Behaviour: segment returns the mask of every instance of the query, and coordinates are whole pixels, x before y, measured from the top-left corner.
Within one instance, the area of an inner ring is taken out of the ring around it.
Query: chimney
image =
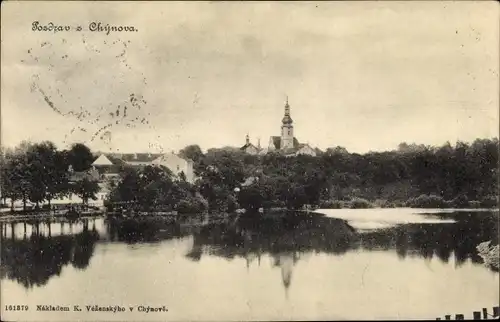
[[[259,136],[258,141],[257,148],[260,150],[261,149],[260,138]]]
[[[247,134],[246,137],[246,144],[249,144],[250,142],[249,134]]]

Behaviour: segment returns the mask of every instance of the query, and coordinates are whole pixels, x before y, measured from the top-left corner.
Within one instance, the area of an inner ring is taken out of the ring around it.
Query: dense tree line
[[[124,167],[121,171],[119,180],[111,185],[110,201],[128,203],[141,211],[164,211],[176,210],[180,212],[222,211],[229,212],[242,208],[255,211],[260,208],[282,208],[297,209],[307,205],[332,208],[345,207],[353,208],[379,206],[386,207],[404,206],[419,207],[494,207],[498,205],[498,161],[499,145],[496,139],[478,139],[471,143],[458,142],[453,146],[449,143],[436,147],[402,143],[397,150],[385,152],[372,152],[364,154],[350,153],[343,147],[330,148],[316,157],[304,155],[289,157],[276,153],[261,155],[250,155],[233,148],[210,149],[204,154],[198,145],[191,145],[181,150],[179,154],[194,161],[194,170],[198,179],[191,185],[182,177],[174,176],[168,169],[150,166],[137,169]],[[93,198],[98,189],[96,181],[82,180],[70,184],[68,177],[69,167],[80,172],[89,168],[94,158],[88,148],[82,144],[76,144],[70,150],[58,151],[51,142],[44,142],[37,144],[22,144],[15,149],[2,152],[2,197],[38,204],[73,192],[85,200]]]
[[[99,191],[97,182],[86,178],[82,180],[71,182],[71,173],[85,171],[90,168],[94,158],[89,148],[83,144],[75,144],[68,150],[57,150],[55,145],[51,142],[46,141],[39,143],[22,142],[17,148],[1,150],[0,159],[0,184],[2,201],[5,205],[8,198],[14,210],[14,202],[23,201],[23,209],[26,210],[28,202],[34,203],[37,209],[41,203],[47,202],[49,209],[52,200],[72,194],[79,196],[85,203],[90,199],[95,199],[95,194]]]
[[[260,207],[276,207],[299,208],[306,204],[325,207],[363,207],[378,206],[443,207],[494,207],[498,205],[498,158],[499,148],[498,139],[477,139],[473,143],[457,142],[453,147],[449,142],[439,147],[401,143],[397,150],[385,152],[372,152],[365,154],[350,153],[343,147],[330,148],[324,153],[315,157],[304,155],[289,157],[275,153],[258,156],[249,155],[231,148],[211,149],[204,155],[197,146],[190,146],[183,150],[186,156],[196,156],[195,172],[201,178],[198,182],[199,191],[209,202],[216,201],[230,207],[234,202],[247,209],[256,209]],[[249,177],[254,179],[251,184],[244,184]]]
[[[147,167],[137,169],[129,168],[124,168],[120,175],[120,179],[116,182],[112,182],[110,185],[111,190],[109,198],[108,209],[113,210],[119,207],[136,211],[156,212],[157,211],[169,211],[176,210],[182,213],[197,213],[202,212],[207,209],[206,200],[203,199],[194,186],[186,182],[184,178],[176,178],[170,170],[166,167],[146,166]]]

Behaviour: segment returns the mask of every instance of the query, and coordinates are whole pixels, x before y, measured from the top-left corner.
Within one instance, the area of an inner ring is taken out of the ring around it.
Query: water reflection
[[[245,257],[249,254],[257,254],[268,253],[272,255],[289,252],[295,252],[300,253],[312,251],[339,254],[346,253],[356,233],[340,220],[313,215],[296,215],[298,216],[282,217],[278,219],[266,218],[243,218],[230,222],[215,223],[206,225],[193,235],[194,239],[194,248],[204,247],[206,254],[231,259],[238,256]]]
[[[97,220],[103,227],[102,231],[96,230],[96,220],[83,219],[77,222],[50,222],[30,221],[0,224],[1,238],[1,277],[16,281],[26,288],[45,285],[53,276],[59,276],[64,266],[69,265],[83,271],[89,266],[97,243],[122,243],[131,244],[154,243],[187,237],[192,238],[192,246],[185,254],[186,260],[199,263],[205,256],[216,257],[229,261],[238,258],[244,259],[248,268],[254,260],[260,265],[262,256],[271,257],[273,266],[280,269],[283,286],[287,290],[292,285],[293,270],[297,263],[306,258],[318,253],[341,256],[347,252],[368,251],[396,252],[401,260],[410,257],[430,259],[436,256],[442,263],[448,263],[453,257],[455,265],[459,266],[469,259],[474,263],[481,264],[482,260],[476,253],[476,246],[487,239],[498,243],[498,213],[461,213],[453,224],[409,224],[368,232],[356,232],[342,220],[316,215],[300,215],[286,214],[274,217],[233,217],[217,222],[201,224],[195,220],[184,220],[172,222],[157,219],[125,220],[121,219]],[[114,256],[110,253],[102,256]]]
[[[492,213],[462,213],[442,215],[456,219],[456,223],[452,224],[408,224],[361,234],[359,245],[362,249],[371,250],[379,249],[386,250],[394,250],[402,260],[407,256],[418,256],[427,259],[431,259],[436,255],[443,263],[448,263],[453,254],[456,265],[459,266],[469,259],[475,263],[482,263],[482,259],[477,254],[476,245],[489,239],[498,244],[499,233],[498,226],[498,214]]]
[[[69,265],[82,270],[88,267],[90,260],[93,255],[95,244],[99,238],[94,225],[89,229],[89,220],[79,222],[60,223],[64,227],[68,226],[71,232],[77,224],[82,231],[75,234],[66,235],[62,233],[54,236],[52,232],[53,223],[49,222],[33,221],[18,223],[2,224],[1,229],[1,266],[0,275],[2,279],[6,278],[17,281],[26,288],[45,285],[52,276],[59,276],[64,266]],[[15,230],[22,224],[22,237],[15,233],[20,231]],[[10,236],[7,232],[6,226],[10,226]]]
[[[154,243],[166,240],[182,238],[191,235],[196,228],[196,225],[189,225],[188,219],[175,222],[168,220],[164,220],[160,218],[146,218],[130,219],[109,218],[105,222],[107,240],[114,242],[123,242],[128,244],[145,243]]]

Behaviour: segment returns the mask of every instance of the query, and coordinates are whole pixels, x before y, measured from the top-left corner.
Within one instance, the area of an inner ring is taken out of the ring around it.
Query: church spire
[[[294,122],[293,121],[290,116],[290,106],[288,102],[288,96],[286,96],[286,100],[285,107],[284,116],[282,120],[282,123],[285,125],[290,125]]]
[[[290,107],[288,101],[288,96],[286,96],[285,112],[285,116],[290,116]]]
[[[281,131],[280,149],[285,150],[294,148],[294,142],[293,125],[293,121],[290,115],[290,106],[288,100],[288,95],[286,98],[284,116],[282,120]]]
[[[246,139],[246,144],[249,144],[250,142],[249,134],[247,132]]]

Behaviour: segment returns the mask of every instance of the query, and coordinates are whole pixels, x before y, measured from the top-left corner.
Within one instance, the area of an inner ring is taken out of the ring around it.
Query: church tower
[[[288,103],[288,98],[287,96],[285,107],[285,112],[284,116],[282,120],[281,133],[281,142],[280,149],[286,149],[293,148],[293,141],[294,136],[293,131],[293,124],[292,126],[293,121],[290,116],[290,107]]]

